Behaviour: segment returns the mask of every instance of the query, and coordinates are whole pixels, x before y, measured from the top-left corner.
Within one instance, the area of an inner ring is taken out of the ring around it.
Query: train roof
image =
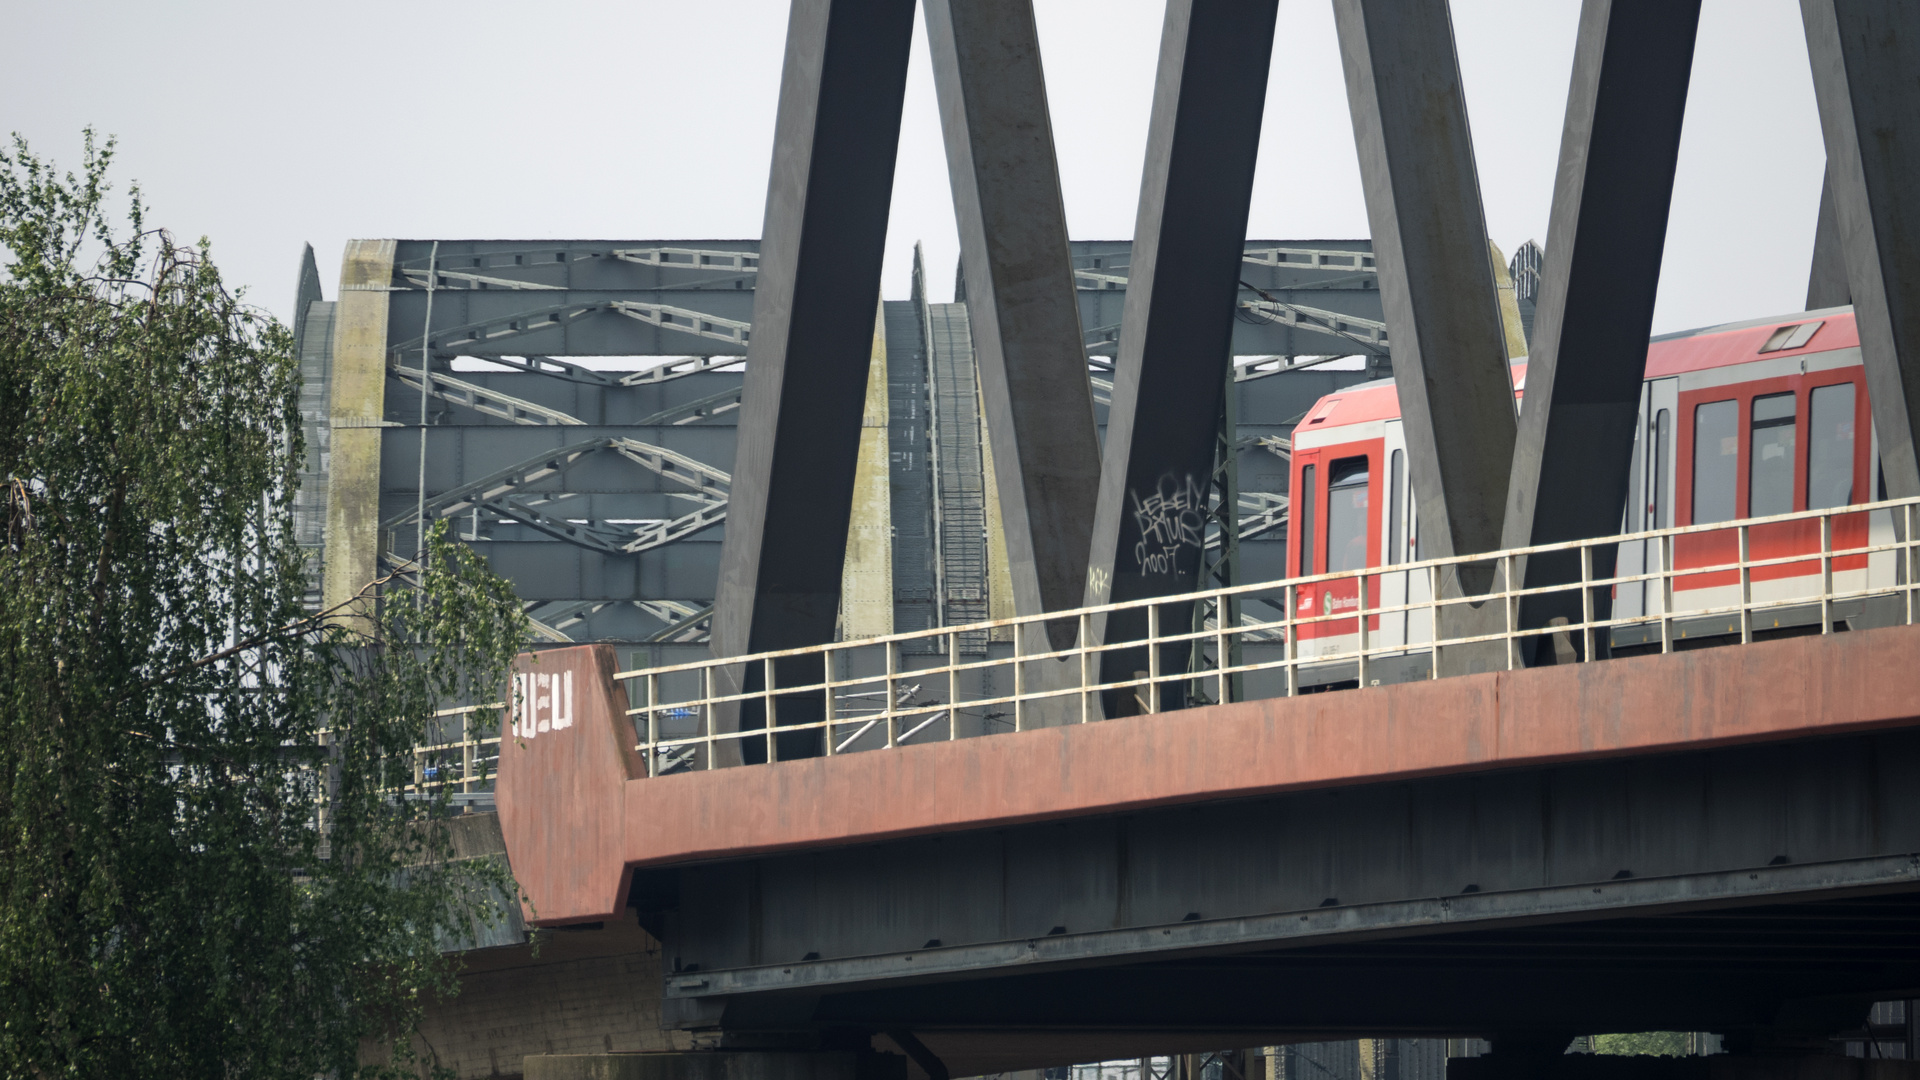
[[[1859,341],[1851,305],[1717,325],[1652,337],[1650,341],[1645,377],[1654,378],[1751,362],[1777,330],[1813,322],[1822,324],[1796,348],[1769,351],[1767,357],[1784,357],[1858,347]],[[1352,385],[1321,398],[1303,417],[1295,432],[1303,434],[1322,426],[1330,428],[1400,417],[1396,385],[1390,378]],[[1526,357],[1517,358],[1511,365],[1516,394],[1525,391]]]

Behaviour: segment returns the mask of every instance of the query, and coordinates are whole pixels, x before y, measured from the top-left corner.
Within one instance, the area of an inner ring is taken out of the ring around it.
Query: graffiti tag
[[[1156,491],[1143,500],[1136,491],[1129,494],[1140,538],[1133,551],[1141,574],[1171,574],[1177,572],[1181,552],[1189,546],[1197,552],[1204,546],[1206,494],[1190,475],[1181,480],[1169,475],[1162,478]]]

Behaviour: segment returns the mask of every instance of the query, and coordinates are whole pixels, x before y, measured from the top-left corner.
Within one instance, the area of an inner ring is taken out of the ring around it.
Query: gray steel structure
[[[389,363],[377,512],[391,556],[412,557],[419,513],[446,518],[513,583],[550,640],[630,642],[637,662],[670,662],[705,655],[739,423],[743,361],[758,270],[758,242],[698,239],[571,241],[400,240],[388,292]],[[987,618],[990,587],[984,440],[967,304],[926,304],[924,283],[910,299],[885,303],[896,628],[930,617],[950,626]],[[307,458],[294,516],[317,565],[324,556],[335,301],[324,299],[317,271],[303,251],[294,327],[301,357]],[[1284,438],[1313,399],[1369,375],[1358,371],[1291,370],[1272,361],[1243,366],[1238,386],[1242,467],[1251,493],[1285,495],[1285,460],[1257,440]],[[1379,316],[1370,276],[1276,252],[1353,252],[1348,264],[1365,258],[1365,241],[1247,241],[1241,266],[1247,283],[1310,308]],[[1082,240],[1071,247],[1082,321],[1091,327],[1125,301],[1128,243]],[[1242,306],[1234,324],[1235,352],[1268,346],[1318,350],[1312,356],[1361,346],[1350,339],[1256,318]],[[1281,576],[1284,517],[1244,550],[1248,573]],[[1102,423],[1107,374],[1096,342],[1090,375]],[[422,426],[422,338],[431,340]],[[434,261],[431,328],[427,324],[428,260]],[[1265,302],[1252,288],[1241,289],[1238,304]],[[986,634],[976,634],[962,648],[986,651]],[[685,460],[670,461],[633,446],[657,447]]]

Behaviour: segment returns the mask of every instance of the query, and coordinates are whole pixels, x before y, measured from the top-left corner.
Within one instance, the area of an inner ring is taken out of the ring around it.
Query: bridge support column
[[[1419,556],[1429,558],[1496,550],[1499,544],[1516,430],[1515,411],[1465,102],[1446,0],[1335,0],[1334,9],[1413,484],[1420,517]],[[1499,604],[1461,605],[1443,607],[1440,633],[1459,637],[1499,623]],[[1506,667],[1497,646],[1441,649],[1443,674]],[[1442,584],[1447,596],[1484,595],[1493,584],[1493,567]]]
[[[785,1051],[724,1051],[577,1055],[527,1055],[523,1064],[525,1080],[906,1080],[906,1058],[878,1053]]]
[[[1700,10],[1699,0],[1585,0],[1580,23],[1522,410],[1506,501],[1501,547],[1543,545],[1617,533],[1628,492],[1633,446]],[[1529,598],[1522,603],[1519,626],[1545,628],[1556,615],[1576,624],[1584,617],[1578,588]],[[1526,587],[1578,584],[1582,573],[1577,552],[1529,558],[1521,575]],[[1594,577],[1613,576],[1613,548],[1595,552]],[[1597,589],[1595,617],[1609,616],[1611,589]]]
[[[1100,454],[1035,22],[1030,0],[925,1],[927,28],[955,206],[972,335],[995,470],[1017,615],[1072,609],[1082,602],[1100,469]],[[1077,634],[1072,619],[1022,637],[1024,654],[1070,648]],[[1028,686],[1052,685],[1077,666],[1042,662],[1029,667]],[[1028,713],[1079,713],[1068,696],[1057,710],[1035,709]]]
[[[874,306],[878,295],[913,22],[912,0],[795,0],[790,15],[729,510],[712,622],[712,652],[720,657],[825,643],[834,639],[873,342]],[[794,724],[822,716],[816,700],[781,700],[778,720]],[[721,764],[765,759],[765,743],[751,739],[726,744]],[[716,721],[722,731],[765,725],[757,704],[751,703]],[[809,734],[778,745],[782,757],[816,753],[821,740]],[[775,677],[792,686],[819,680],[816,662]],[[758,665],[744,676],[749,689],[761,686]]]
[[[1131,255],[1088,572],[1088,604],[1185,593],[1200,586],[1205,531],[1190,527],[1206,513],[1223,398],[1229,384],[1233,320],[1278,6],[1277,1],[1175,0],[1165,16],[1141,197]],[[1094,626],[1101,641],[1140,640],[1147,633],[1146,609],[1132,609]],[[1103,653],[1102,682],[1117,682],[1149,667],[1144,649]],[[1166,649],[1161,670],[1183,671],[1189,646]],[[1190,620],[1185,607],[1161,610],[1162,625],[1185,627]],[[1163,684],[1162,707],[1177,708],[1185,684]]]

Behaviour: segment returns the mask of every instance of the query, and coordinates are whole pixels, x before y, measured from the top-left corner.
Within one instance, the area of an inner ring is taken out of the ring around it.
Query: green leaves
[[[0,161],[0,478],[5,480],[0,567],[0,1069],[6,1076],[309,1076],[355,1072],[363,1037],[404,1039],[429,996],[453,990],[453,970],[439,949],[514,895],[503,865],[453,862],[444,789],[415,780],[413,751],[447,705],[498,702],[526,625],[510,589],[442,529],[432,534],[427,565],[370,588],[378,613],[370,623],[339,625],[304,609],[307,567],[290,519],[302,453],[298,369],[287,330],[227,292],[205,244],[182,248],[166,232],[146,232],[136,191],[121,234],[107,213],[112,142],[97,148],[89,131],[82,175],[60,174],[16,139]]]

